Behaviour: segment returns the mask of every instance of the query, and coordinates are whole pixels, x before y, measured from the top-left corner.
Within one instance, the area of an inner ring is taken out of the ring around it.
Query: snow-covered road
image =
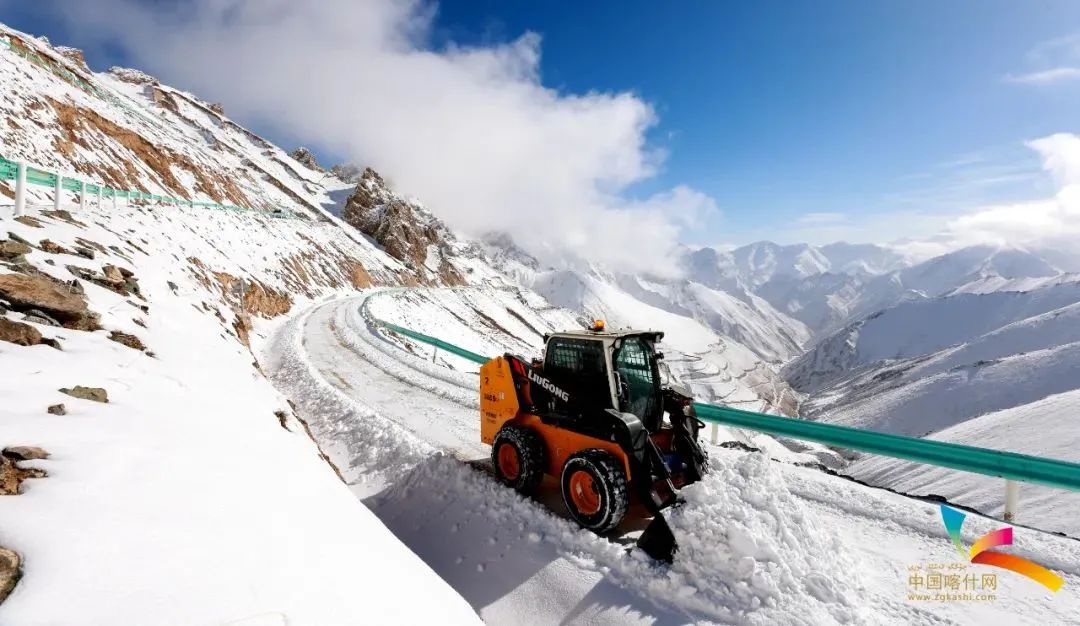
[[[760,624],[881,623],[1070,623],[1080,610],[1080,542],[1018,526],[1012,551],[1060,572],[1067,582],[1056,595],[1011,572],[961,563],[947,537],[936,506],[742,450],[713,447],[714,470],[708,479],[683,491],[688,503],[668,515],[682,548],[673,566],[664,569],[623,545],[581,531],[539,503],[518,497],[463,461],[484,459],[489,450],[478,442],[475,374],[440,367],[386,340],[369,326],[363,315],[364,303],[375,292],[316,306],[278,330],[263,350],[268,374],[292,398],[358,495],[400,539],[463,595],[485,620],[492,623],[671,623],[704,622]],[[995,600],[921,600],[908,595],[926,591],[912,575],[935,564],[960,565],[965,573],[996,575]],[[1001,524],[971,515],[963,532],[966,543]]]

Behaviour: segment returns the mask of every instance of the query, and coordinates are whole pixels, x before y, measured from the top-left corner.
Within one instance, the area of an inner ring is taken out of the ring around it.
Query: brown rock
[[[44,228],[43,224],[37,219],[33,217],[29,216],[20,216],[15,218],[14,217],[15,221],[27,226],[35,228]]]
[[[48,239],[44,239],[39,242],[39,248],[44,251],[51,254],[74,254],[72,251]]]
[[[73,287],[44,274],[31,275],[18,273],[0,274],[0,296],[8,301],[12,309],[19,311],[39,309],[68,328],[83,330],[95,330],[99,328],[96,315],[88,310],[85,298],[74,290]]]
[[[143,343],[137,336],[119,331],[115,330],[110,332],[109,339],[133,349],[141,351],[145,351],[146,347]]]
[[[11,261],[21,260],[24,255],[30,253],[32,248],[24,243],[8,239],[0,242],[0,258]]]
[[[209,105],[209,109],[215,113],[219,115],[224,115],[224,109],[222,103],[214,103]]]
[[[59,391],[67,395],[77,398],[103,403],[108,403],[108,395],[106,390],[102,388],[95,388],[78,385],[73,388],[61,388]]]
[[[59,210],[45,210],[41,212],[43,215],[67,222],[73,225],[85,228],[86,224],[74,218],[70,212],[66,210],[61,209]]]
[[[82,246],[75,246],[74,250],[76,254],[85,258],[92,260],[95,258],[95,254],[93,250]]]
[[[14,321],[4,318],[0,318],[0,341],[4,341],[18,345],[25,346],[29,346],[36,345],[42,342],[42,336],[38,330],[29,324]]]
[[[54,415],[65,415],[67,414],[65,405],[62,403],[58,403],[60,404],[50,405],[47,410],[48,413]]]
[[[16,460],[8,457],[5,455],[0,455],[0,496],[5,495],[18,495],[20,492],[20,486],[23,481],[29,478],[38,478],[47,476],[47,473],[43,470],[35,468],[23,468],[18,466]]]
[[[125,283],[125,278],[118,267],[110,264],[103,266],[102,272],[108,282],[121,286]]]
[[[21,577],[21,558],[19,554],[7,548],[0,547],[0,603],[3,603],[13,590]]]
[[[36,460],[47,459],[49,456],[48,452],[39,447],[29,446],[15,446],[4,448],[0,454],[15,461]]]

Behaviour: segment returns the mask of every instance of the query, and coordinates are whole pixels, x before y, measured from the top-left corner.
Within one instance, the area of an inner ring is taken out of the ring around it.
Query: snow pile
[[[476,600],[484,594],[497,595],[491,588],[504,589],[535,575],[538,564],[563,560],[598,573],[622,588],[643,594],[658,607],[676,614],[740,624],[771,624],[798,616],[810,624],[847,623],[867,618],[844,594],[860,591],[847,586],[847,575],[854,562],[834,532],[813,518],[787,489],[783,478],[763,455],[741,455],[720,460],[716,473],[694,488],[686,490],[687,503],[668,514],[681,547],[671,568],[656,563],[637,550],[627,551],[619,544],[582,531],[567,520],[555,516],[543,505],[515,494],[483,473],[442,454],[417,465],[405,478],[367,502],[383,521],[468,599]],[[603,605],[610,600],[599,593],[591,602]],[[603,594],[621,596],[617,590],[608,589]]]
[[[852,601],[862,590],[850,587],[848,574],[856,563],[836,529],[815,518],[790,491],[776,464],[762,454],[714,456],[710,473],[704,480],[681,491],[687,502],[668,513],[669,523],[681,546],[668,578],[685,585],[674,592],[701,603],[701,610],[724,608],[717,618],[740,623],[772,623],[782,615],[800,615],[808,624],[843,623],[865,619],[858,604]]]

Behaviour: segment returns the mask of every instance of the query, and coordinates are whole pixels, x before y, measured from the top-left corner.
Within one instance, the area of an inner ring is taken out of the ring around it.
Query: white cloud
[[[646,143],[646,131],[657,121],[650,105],[632,93],[563,94],[540,83],[541,37],[529,32],[506,44],[435,49],[428,44],[436,5],[392,0],[296,2],[292,0],[187,0],[150,8],[133,0],[103,0],[92,3],[72,3],[64,8],[82,45],[117,45],[153,73],[225,105],[230,113],[371,165],[387,174],[405,192],[423,199],[436,214],[469,233],[503,228],[528,248],[566,247],[580,256],[642,267],[661,262],[676,246],[680,229],[702,211],[716,210],[710,198],[683,186],[642,201],[626,200],[626,187],[654,175],[664,155]]]
[[[1058,67],[1049,69],[1017,75],[1006,75],[1005,80],[1009,82],[1041,86],[1050,85],[1080,79],[1080,68],[1076,67]]]
[[[1080,243],[1080,136],[1067,133],[1060,133],[1026,143],[1041,156],[1044,169],[1054,177],[1058,187],[1054,197],[1023,202],[988,205],[951,219],[937,235],[918,244],[928,250],[936,246],[942,251],[980,243],[992,243],[1075,251]]]

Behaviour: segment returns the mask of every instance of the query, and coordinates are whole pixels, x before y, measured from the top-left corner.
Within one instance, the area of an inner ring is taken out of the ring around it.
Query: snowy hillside
[[[915,358],[979,339],[980,345],[990,344],[989,352],[980,353],[985,358],[995,358],[1032,349],[1053,347],[1069,341],[1070,327],[1067,321],[1074,315],[1067,307],[1080,301],[1080,282],[1065,282],[1025,292],[960,293],[942,298],[909,301],[870,316],[821,340],[816,347],[785,367],[785,377],[798,389],[811,392],[852,374],[852,370],[876,363]],[[1065,317],[1061,320],[1057,314],[1040,317],[1061,309]],[[1026,321],[1017,328],[1007,327]]]
[[[15,485],[22,494],[0,498],[0,544],[21,554],[23,578],[0,608],[0,621],[13,624],[120,623],[221,623],[260,617],[268,624],[336,624],[347,615],[381,616],[378,621],[471,621],[470,608],[348,492],[287,402],[263,377],[246,344],[270,317],[288,313],[299,303],[397,277],[397,263],[359,237],[325,222],[282,221],[254,215],[185,208],[90,208],[84,213],[40,213],[18,220],[0,217],[4,260],[0,275],[0,359],[3,363],[0,394],[5,399],[1,446],[35,446],[46,459],[22,462],[44,474]],[[313,241],[322,242],[319,256],[308,254]],[[411,602],[413,593],[423,593],[425,604]],[[377,571],[356,567],[375,560]],[[396,581],[410,580],[408,596]]]
[[[303,166],[282,150],[228,119],[221,108],[170,87],[137,70],[114,68],[107,72],[90,72],[77,49],[59,50],[32,37],[0,26],[0,33],[13,49],[4,48],[0,65],[0,84],[20,87],[6,89],[0,112],[10,122],[0,127],[0,142],[8,159],[22,158],[33,164],[121,189],[135,189],[157,194],[169,194],[186,199],[207,200],[263,210],[283,209],[311,219],[321,219],[323,207],[336,205],[335,195],[351,185]],[[0,193],[12,199],[12,185],[0,182]]]
[[[1080,428],[1080,390],[1072,390],[1029,403],[979,416],[933,434],[931,439],[979,446],[1072,461],[1080,461],[1080,443],[1076,434]],[[1000,479],[904,462],[894,459],[868,457],[848,467],[847,472],[870,483],[918,495],[936,494],[991,515],[1000,516],[1003,512],[1003,485]],[[1018,522],[1068,534],[1074,537],[1080,536],[1080,520],[1075,513],[1080,507],[1080,494],[1063,490],[1025,484],[1021,488],[1020,506]]]

